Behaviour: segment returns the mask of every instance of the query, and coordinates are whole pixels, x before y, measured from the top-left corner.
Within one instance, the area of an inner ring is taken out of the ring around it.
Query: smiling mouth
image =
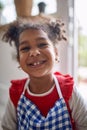
[[[38,67],[42,65],[47,61],[45,60],[43,61],[34,62],[27,65],[30,65],[28,66],[34,67]]]

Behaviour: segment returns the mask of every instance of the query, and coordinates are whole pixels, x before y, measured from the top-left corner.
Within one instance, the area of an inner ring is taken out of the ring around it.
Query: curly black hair
[[[14,43],[15,46],[17,51],[17,58],[19,55],[19,50],[18,52],[19,44],[19,37],[22,32],[27,29],[35,29],[42,30],[47,33],[48,36],[51,41],[52,41],[53,45],[59,44],[57,43],[62,40],[67,40],[66,36],[65,35],[65,30],[63,29],[64,25],[64,23],[63,23],[59,20],[54,18],[42,16],[31,16],[30,18],[26,19],[18,19],[10,25],[6,33],[4,34],[3,39],[11,45]]]

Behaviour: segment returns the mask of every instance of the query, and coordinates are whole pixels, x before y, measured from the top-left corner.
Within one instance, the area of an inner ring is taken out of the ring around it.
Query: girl
[[[4,36],[4,39],[11,44],[14,44],[16,48],[17,52],[17,59],[20,65],[24,72],[28,73],[28,78],[23,79],[19,80],[12,80],[11,82],[12,84],[9,90],[9,100],[8,102],[6,111],[2,121],[2,126],[3,130],[87,130],[87,107],[77,89],[74,85],[73,78],[68,75],[64,75],[57,72],[54,73],[53,71],[55,63],[56,62],[58,61],[58,55],[57,44],[61,41],[67,39],[64,35],[65,31],[63,29],[64,24],[62,24],[59,20],[55,19],[46,18],[41,16],[36,17],[32,16],[29,20],[25,21],[24,22],[19,20],[15,22],[11,25],[7,31]]]

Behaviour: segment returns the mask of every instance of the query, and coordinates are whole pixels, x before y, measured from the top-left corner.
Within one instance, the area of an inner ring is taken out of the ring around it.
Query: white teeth
[[[33,65],[35,66],[40,64],[40,62],[37,62],[36,64],[36,61]]]
[[[35,66],[37,63],[32,64]]]

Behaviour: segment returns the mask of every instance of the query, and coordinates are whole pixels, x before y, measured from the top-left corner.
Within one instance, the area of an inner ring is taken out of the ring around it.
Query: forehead
[[[40,37],[49,39],[48,38],[48,36],[46,32],[41,29],[29,28],[24,30],[20,33],[19,40],[20,40],[24,38],[24,37],[27,38],[35,38]]]

